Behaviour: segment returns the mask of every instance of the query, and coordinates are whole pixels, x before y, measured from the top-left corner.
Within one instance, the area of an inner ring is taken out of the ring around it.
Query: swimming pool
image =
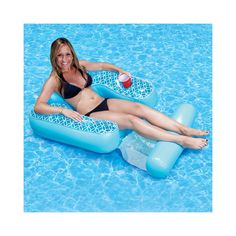
[[[136,76],[151,80],[157,89],[159,101],[155,108],[170,116],[180,103],[188,102],[196,107],[198,114],[194,123],[194,127],[202,129],[212,130],[212,26],[205,24],[182,25],[161,24],[30,24],[25,24],[24,29],[24,211],[29,212],[208,212],[212,211],[212,135],[208,136],[209,146],[201,151],[185,150],[177,162],[174,168],[166,179],[157,180],[150,177],[147,173],[132,166],[124,161],[118,149],[109,154],[99,154],[44,139],[33,134],[29,124],[28,117],[44,82],[48,77],[51,71],[49,56],[51,42],[60,37],[67,37],[72,43],[79,58],[94,61],[106,61],[118,65]]]

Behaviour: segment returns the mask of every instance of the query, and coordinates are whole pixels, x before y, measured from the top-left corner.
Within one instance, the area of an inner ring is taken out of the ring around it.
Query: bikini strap
[[[85,88],[87,85],[89,80],[87,79],[89,78],[85,78],[84,75],[84,71],[80,68],[78,68],[78,69],[86,83]],[[87,74],[87,73],[86,72],[86,74]]]
[[[84,79],[87,81],[88,80],[84,77],[84,73],[82,69],[80,68],[78,68],[79,71]]]
[[[62,72],[61,74],[60,72],[59,77],[62,81],[62,82],[66,82],[66,80],[65,80]]]

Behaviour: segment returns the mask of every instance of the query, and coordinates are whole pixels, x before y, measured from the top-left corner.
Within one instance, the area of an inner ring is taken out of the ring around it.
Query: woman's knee
[[[126,123],[128,124],[128,128],[129,128],[133,129],[135,126],[135,125],[137,122],[139,118],[133,115],[129,114],[127,114],[125,118],[126,118]]]
[[[134,116],[142,117],[143,117],[143,116],[145,112],[145,106],[142,104],[137,102],[133,102],[132,107],[132,111],[133,111],[132,113],[136,115]]]

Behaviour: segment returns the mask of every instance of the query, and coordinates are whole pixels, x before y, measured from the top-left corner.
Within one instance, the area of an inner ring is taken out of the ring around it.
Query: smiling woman
[[[185,148],[200,149],[204,147],[208,144],[208,140],[203,138],[194,138],[190,136],[203,136],[208,134],[207,131],[192,129],[145,105],[137,102],[133,102],[121,99],[109,98],[102,97],[91,88],[92,78],[87,71],[98,70],[107,70],[116,71],[123,74],[126,74],[131,77],[129,73],[118,67],[109,63],[96,63],[83,60],[79,61],[71,44],[66,38],[57,38],[52,44],[50,57],[53,70],[50,77],[46,82],[40,95],[37,100],[34,110],[39,113],[46,114],[54,114],[60,113],[67,117],[77,121],[82,121],[82,115],[88,116],[99,119],[108,120],[116,123],[120,129],[128,129],[133,130],[145,137],[155,140],[159,140],[173,142],[177,143]],[[46,103],[54,91],[61,94],[68,103],[75,108],[73,110],[62,107],[53,107]],[[172,131],[180,134],[179,136],[166,131]],[[149,122],[143,122],[144,119]]]

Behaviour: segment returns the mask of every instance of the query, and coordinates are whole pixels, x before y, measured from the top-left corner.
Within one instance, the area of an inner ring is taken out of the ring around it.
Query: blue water
[[[212,212],[212,135],[208,136],[209,146],[201,151],[185,150],[168,177],[160,180],[154,179],[145,172],[126,163],[123,159],[120,151],[116,150],[109,154],[99,154],[44,139],[34,134],[29,125],[28,116],[44,83],[51,71],[49,56],[51,43],[58,37],[67,37],[72,43],[79,58],[94,61],[106,61],[117,65],[135,75],[152,81],[158,91],[159,101],[155,108],[168,115],[172,114],[180,103],[188,102],[196,107],[198,114],[194,123],[194,127],[212,131],[212,25],[120,24],[72,24],[68,25],[54,24],[25,24],[24,29],[24,187],[24,211],[29,212],[187,212]]]

